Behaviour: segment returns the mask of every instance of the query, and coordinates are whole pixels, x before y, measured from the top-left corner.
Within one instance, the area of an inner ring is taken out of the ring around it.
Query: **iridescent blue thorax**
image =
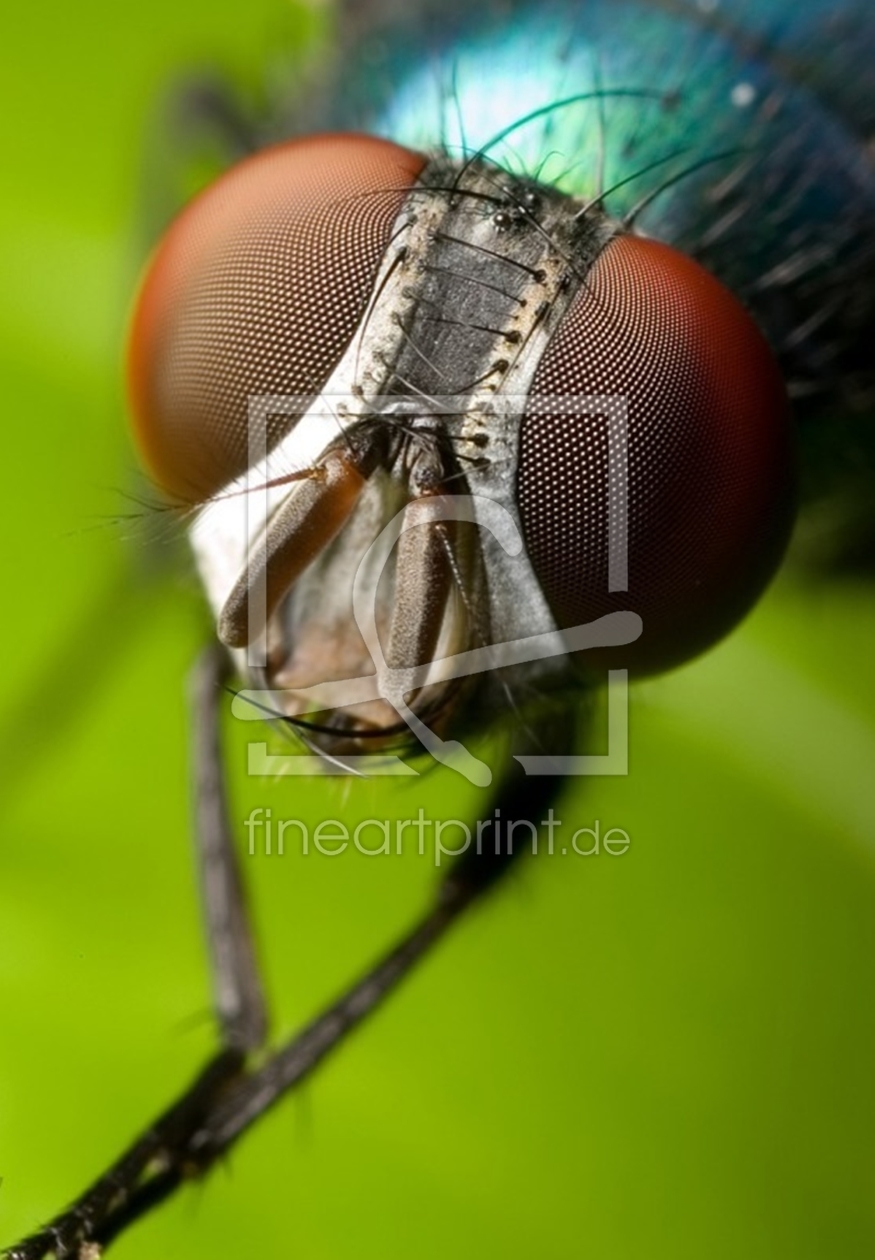
[[[483,151],[506,168],[585,198],[603,197],[612,215],[634,214],[636,230],[677,245],[706,265],[752,309],[781,357],[795,396],[829,395],[846,387],[858,392],[870,369],[859,343],[872,318],[875,173],[865,141],[872,114],[872,86],[861,77],[875,39],[875,22],[856,5],[767,3],[637,3],[632,0],[554,0],[545,4],[517,1],[465,13],[459,4],[422,4],[378,28],[345,56],[329,118],[331,125],[369,130],[427,152],[441,146],[455,156]],[[826,40],[836,44],[833,70]]]

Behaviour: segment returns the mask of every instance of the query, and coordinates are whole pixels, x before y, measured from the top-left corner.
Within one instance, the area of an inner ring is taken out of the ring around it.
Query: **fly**
[[[719,640],[755,602],[779,563],[789,534],[794,490],[785,380],[806,424],[836,403],[865,408],[873,382],[860,337],[871,328],[871,165],[832,115],[810,114],[799,74],[777,79],[774,31],[688,9],[557,5],[554,13],[521,3],[468,20],[434,13],[429,68],[399,75],[394,57],[411,33],[403,16],[371,37],[387,73],[376,73],[367,46],[335,84],[324,130],[271,144],[237,165],[182,213],[159,246],[139,294],[130,343],[129,384],[138,443],[154,479],[191,525],[191,542],[221,644],[205,653],[195,685],[199,861],[221,1048],[188,1090],[66,1213],[7,1253],[14,1260],[47,1255],[91,1257],[188,1178],[208,1170],[261,1115],[321,1062],[513,863],[513,826],[538,827],[563,781],[544,762],[574,774],[573,709],[605,675],[647,675],[686,661]],[[265,1050],[267,1011],[222,785],[217,705],[232,666],[255,713],[268,714],[331,772],[380,774],[426,753],[494,792],[481,814],[504,818],[504,841],[466,850],[441,883],[431,909],[400,943],[289,1044]],[[494,770],[470,755],[460,736],[505,722],[514,759]],[[679,60],[644,61],[636,22],[670,23]],[[724,107],[701,155],[702,96]],[[610,166],[619,153],[651,187]],[[749,189],[755,176],[766,190],[755,218]],[[753,42],[761,55],[740,76],[737,63]],[[837,276],[853,283],[851,301],[836,301]],[[817,181],[799,170],[816,145]],[[780,49],[798,60],[792,29]],[[369,134],[342,131],[354,118]]]

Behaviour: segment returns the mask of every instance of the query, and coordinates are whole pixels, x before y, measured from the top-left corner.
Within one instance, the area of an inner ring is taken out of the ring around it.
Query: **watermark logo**
[[[551,807],[538,823],[525,819],[503,817],[499,807],[472,826],[459,819],[429,818],[421,807],[415,817],[402,819],[364,818],[352,827],[341,819],[325,819],[312,825],[300,819],[274,817],[270,807],[255,807],[242,822],[248,835],[247,852],[249,857],[280,858],[293,851],[305,857],[318,856],[332,858],[346,854],[367,857],[401,857],[409,855],[427,858],[437,868],[466,853],[506,855],[528,850],[535,855],[542,853],[549,857],[620,857],[628,853],[633,839],[626,829],[594,819],[590,826],[575,826],[556,816]]]
[[[386,659],[377,629],[378,585],[399,538],[416,523],[403,508],[388,522],[364,554],[355,573],[352,594],[353,616],[375,667],[372,673],[295,690],[295,701],[324,711],[380,699],[391,706],[434,760],[448,766],[477,786],[489,786],[492,770],[458,740],[441,738],[410,706],[407,698],[425,683],[445,682],[594,648],[627,644],[640,637],[642,619],[633,611],[617,611],[566,630],[553,629],[463,651],[415,668],[393,668]],[[594,415],[604,419],[608,433],[606,471],[609,592],[625,591],[628,586],[628,433],[626,399],[620,396],[589,395],[538,399],[538,413]],[[269,395],[250,398],[249,417],[250,463],[243,503],[246,516],[246,553],[248,573],[262,576],[248,583],[250,625],[267,623],[266,555],[268,524],[278,501],[278,481],[271,479],[268,462],[266,416],[300,411],[300,399]],[[625,775],[628,767],[628,678],[626,670],[611,670],[608,679],[608,753],[601,755],[518,756],[517,760],[528,775]],[[362,754],[333,759],[311,754],[270,755],[264,741],[249,745],[248,773],[257,776],[330,774],[416,776],[418,772],[401,758],[390,754]],[[518,522],[505,504],[482,494],[429,496],[428,522],[469,522],[486,533],[509,558],[524,555],[524,543]],[[336,435],[338,412],[323,396],[298,423],[293,435],[298,453],[311,441],[315,458],[324,450],[327,419]],[[246,689],[234,698],[233,713],[242,720],[263,721],[265,713],[283,711],[283,694],[275,690]],[[458,415],[459,399],[428,400],[429,413]],[[247,647],[247,665],[261,669],[265,663],[263,639]],[[519,399],[519,415],[532,400]]]

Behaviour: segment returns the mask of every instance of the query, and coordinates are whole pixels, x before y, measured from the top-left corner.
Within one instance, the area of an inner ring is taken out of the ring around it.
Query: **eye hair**
[[[423,269],[430,274],[441,274],[462,282],[476,284],[483,288],[498,293],[509,301],[516,301],[520,306],[525,306],[525,299],[520,298],[496,285],[484,280],[478,276],[454,271],[448,268],[427,262],[423,264]]]
[[[406,258],[406,250],[403,246],[395,251],[395,255],[381,282],[370,296],[362,322],[362,335],[359,341],[356,355],[355,378],[359,380],[361,363],[361,349],[365,339],[365,335],[386,288],[394,276],[398,268],[402,266]],[[404,234],[409,231],[415,222],[415,218],[406,217],[390,240],[387,250],[391,249]]]
[[[706,167],[750,152],[748,149],[736,148],[704,156],[693,163],[689,164],[680,171],[668,177],[642,197],[623,217],[622,222],[624,227],[631,230],[640,214],[657,198],[668,189],[681,182]]]
[[[505,338],[509,335],[502,329],[476,323],[477,322],[437,315],[426,315],[430,322],[446,326],[466,329],[488,333],[497,338]],[[417,295],[418,305],[425,308],[442,309],[434,301],[422,295]],[[477,249],[476,245],[471,248]]]
[[[478,150],[467,156],[457,176],[457,181],[461,180],[473,164],[487,155],[489,151],[519,129],[540,118],[546,117],[561,109],[577,104],[616,98],[637,98],[655,100],[661,99],[663,94],[657,93],[649,89],[600,89],[584,93],[579,93],[550,103],[521,116],[497,132]]]

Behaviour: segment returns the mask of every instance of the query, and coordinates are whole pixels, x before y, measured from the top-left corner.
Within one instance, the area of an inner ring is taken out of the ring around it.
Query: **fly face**
[[[629,232],[600,207],[496,168],[486,157],[422,156],[384,141],[337,135],[289,143],[249,159],[202,196],[169,231],[142,290],[131,342],[132,382],[140,439],[157,479],[183,500],[200,502],[191,538],[223,641],[251,682],[268,690],[279,716],[307,721],[310,740],[329,755],[379,748],[423,722],[452,727],[463,694],[494,714],[502,688],[566,687],[575,634],[592,629],[587,664],[650,673],[687,659],[723,635],[756,598],[781,556],[791,516],[790,433],[781,375],[761,335],[739,304],[698,266],[666,246]],[[565,638],[539,658],[527,646],[558,631]],[[611,569],[621,542],[623,580]],[[381,559],[378,542],[396,529]],[[369,678],[377,694],[361,699]]]

